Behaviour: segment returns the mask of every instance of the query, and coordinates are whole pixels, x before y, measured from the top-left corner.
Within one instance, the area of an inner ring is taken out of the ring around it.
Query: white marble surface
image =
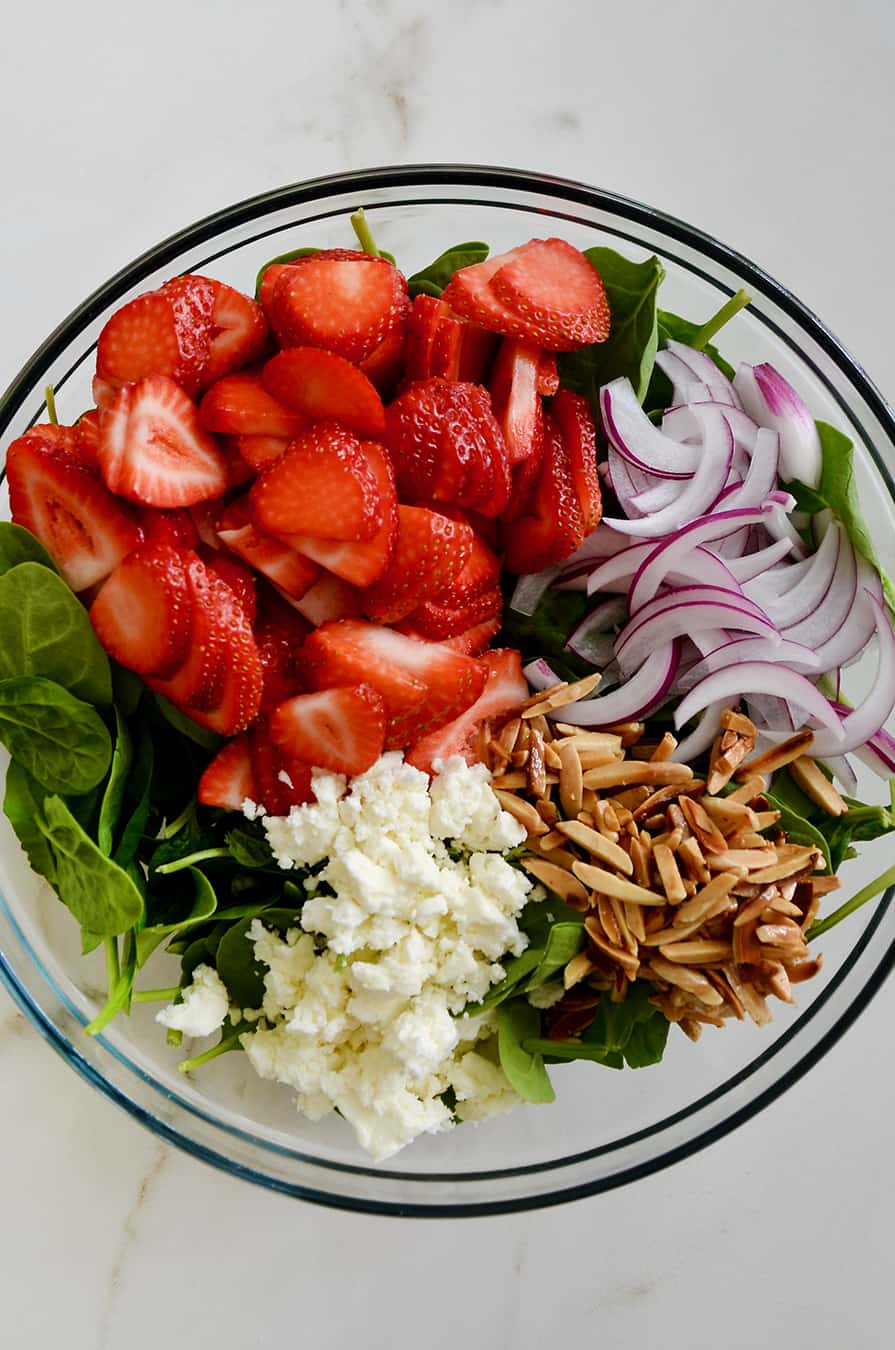
[[[559,172],[639,198],[701,224],[781,276],[859,355],[886,393],[895,394],[895,350],[891,340],[895,14],[888,0],[826,0],[606,3],[602,0],[457,0],[438,6],[391,0],[235,4],[233,0],[157,0],[150,6],[52,0],[6,14],[0,64],[0,113],[5,181],[0,232],[5,277],[0,382],[5,381],[60,318],[102,279],[165,234],[221,205],[285,182],[350,167],[417,161],[495,162]],[[162,1146],[75,1077],[0,996],[0,1343],[12,1350],[190,1347],[241,1350],[304,1342],[400,1350],[422,1343],[539,1347],[579,1337],[617,1350],[656,1345],[743,1350],[757,1343],[871,1350],[890,1344],[894,988],[889,986],[828,1058],[772,1108],[706,1153],[633,1187],[559,1209],[490,1220],[414,1223],[333,1213],[261,1192]]]

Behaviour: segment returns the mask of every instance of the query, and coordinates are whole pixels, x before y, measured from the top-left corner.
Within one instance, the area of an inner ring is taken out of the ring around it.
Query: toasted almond
[[[776,853],[773,848],[726,850],[708,855],[706,861],[711,871],[722,871],[742,869],[746,872],[757,871],[768,867],[776,860]],[[750,878],[758,883],[758,878]]]
[[[621,827],[621,823],[617,812],[611,801],[601,801],[600,806],[602,818],[602,823],[605,828],[617,835]]]
[[[633,939],[638,943],[642,942],[645,937],[644,911],[638,906],[624,903],[624,916],[627,928]]]
[[[730,850],[759,849],[767,847],[768,841],[764,836],[751,830],[745,829],[728,836],[728,846]]]
[[[509,763],[510,769],[518,769],[522,768],[526,765],[528,758],[528,747],[514,750],[511,756]]]
[[[609,898],[603,895],[598,895],[596,899],[598,920],[604,935],[609,942],[618,947],[623,947],[622,936],[616,917],[614,909]]]
[[[566,849],[558,846],[543,851],[541,838],[530,836],[527,842],[528,848],[544,854],[547,860],[557,866],[571,872],[574,863],[578,860],[575,855]]]
[[[562,808],[567,815],[574,816],[582,809],[583,798],[582,770],[578,751],[573,739],[558,742],[561,764],[559,778],[559,795]]]
[[[670,732],[666,732],[652,753],[650,757],[653,762],[658,762],[670,760],[678,744],[677,740]]]
[[[675,916],[675,923],[687,924],[696,921],[703,922],[708,918],[727,909],[729,894],[737,879],[736,874],[732,872],[723,872],[717,874],[690,899],[681,905]]]
[[[778,745],[772,747],[748,762],[736,771],[738,781],[749,777],[756,773],[771,773],[801,757],[810,747],[815,736],[811,730],[802,730]]]
[[[527,786],[527,775],[524,771],[516,770],[497,775],[492,779],[492,787],[496,789],[504,789],[508,791],[517,791]]]
[[[549,852],[565,844],[566,840],[565,836],[555,829],[550,829],[547,834],[541,836],[539,843],[540,850],[543,852]]]
[[[583,775],[584,786],[604,790],[625,786],[646,785],[653,786],[690,781],[693,777],[693,773],[689,766],[673,762],[655,763],[625,760],[586,771]]]
[[[603,747],[607,747],[615,751],[621,750],[621,739],[618,735],[604,731],[587,731],[554,721],[552,724],[554,733],[560,733],[559,738],[555,740],[554,744],[559,751],[565,743],[572,743],[579,751]]]
[[[542,819],[549,825],[554,825],[559,818],[559,811],[555,803],[551,801],[542,799],[535,802],[535,808]]]
[[[668,846],[663,844],[657,844],[653,851],[653,856],[662,886],[670,903],[675,904],[686,899],[686,890],[683,884],[674,855]]]
[[[767,790],[767,783],[762,777],[755,775],[750,777],[738,788],[725,799],[729,802],[741,802],[751,804]]]
[[[622,762],[624,758],[624,752],[601,748],[589,750],[581,748],[578,752],[582,770],[586,771],[608,765]]]
[[[492,772],[500,773],[509,761],[511,752],[503,746],[500,740],[492,737],[488,744],[488,753]]]
[[[847,805],[839,793],[813,759],[801,755],[789,764],[789,772],[798,785],[807,796],[831,815],[837,817],[845,813]]]
[[[695,1042],[700,1039],[702,1028],[701,1024],[693,1018],[684,1016],[679,1020],[678,1025],[691,1041]]]
[[[521,862],[524,869],[565,902],[587,905],[588,901],[588,893],[586,887],[568,871],[547,860],[526,858]]]
[[[704,851],[711,853],[723,852],[728,846],[724,835],[702,805],[689,797],[682,796],[679,803],[684,819],[698,839]]]
[[[520,718],[514,717],[504,725],[497,738],[499,743],[506,754],[508,758],[515,749],[522,725]]]
[[[623,748],[627,748],[634,744],[642,737],[645,727],[644,722],[630,721],[623,723],[617,724],[607,729],[619,736]]]
[[[627,817],[652,794],[649,787],[641,785],[622,789],[612,794],[608,800],[620,822]]]
[[[690,940],[676,941],[660,946],[659,950],[662,956],[677,963],[709,964],[731,960],[732,950],[731,943],[726,941],[705,939]]]
[[[704,921],[700,918],[690,923],[684,924],[664,925],[652,932],[648,931],[640,941],[640,945],[644,947],[657,947],[684,940],[698,933],[702,927]]]
[[[671,830],[656,836],[652,840],[652,844],[654,848],[660,844],[664,845],[673,853],[677,851],[683,841],[683,830],[678,826]]]
[[[814,870],[822,860],[822,855],[818,849],[793,846],[781,846],[777,848],[777,862],[754,873],[751,879],[757,884],[765,884],[789,878],[804,870]]]
[[[608,941],[592,916],[585,920],[585,924],[590,940],[596,948],[620,966],[629,979],[635,979],[639,971],[640,963],[636,955]]]
[[[630,854],[633,867],[633,875],[636,882],[647,889],[651,882],[649,864],[650,850],[643,845],[640,839],[630,841]]]
[[[731,731],[740,736],[752,737],[756,736],[756,728],[753,722],[746,716],[732,709],[728,709],[721,713],[720,724],[722,729]]]
[[[579,821],[560,821],[557,826],[558,830],[593,856],[629,876],[633,873],[632,859],[619,844],[611,842],[598,832]]]
[[[791,984],[801,983],[817,975],[823,967],[823,954],[818,954],[815,958],[786,964],[785,968]]]
[[[775,810],[768,810],[754,812],[755,822],[754,828],[758,831],[763,831],[769,828],[778,822],[780,818],[780,812]]]
[[[595,819],[591,812],[582,809],[575,818],[577,822],[593,829],[595,823]]]
[[[758,940],[764,944],[778,946],[803,945],[803,935],[798,925],[785,921],[777,923],[767,923],[761,924],[756,928],[755,935]]]
[[[621,900],[637,904],[650,905],[666,905],[666,897],[617,876],[609,871],[579,861],[574,864],[572,869],[575,875],[594,891]]]
[[[531,719],[529,724],[532,728],[537,729],[545,743],[553,740],[553,735],[550,724],[544,716],[539,716]]]
[[[559,681],[553,685],[532,695],[520,705],[522,710],[527,711],[534,709],[538,710],[531,715],[536,716],[540,716],[542,711],[538,706],[541,702],[566,689],[569,687],[567,681]]]
[[[572,989],[596,969],[595,964],[587,952],[583,950],[570,960],[565,967],[563,973],[563,985],[566,990]]]
[[[755,812],[748,805],[737,802],[730,802],[729,799],[708,795],[704,795],[700,800],[701,805],[725,836],[743,829],[757,829]]]
[[[650,969],[669,983],[697,996],[708,1007],[719,1006],[725,1001],[703,974],[678,965],[654,953],[650,959]]]
[[[683,864],[685,870],[692,879],[701,883],[707,883],[710,879],[710,874],[706,866],[705,859],[697,839],[694,837],[684,838],[677,850],[678,857]]]
[[[586,697],[597,687],[601,678],[600,672],[595,672],[571,684],[564,682],[545,691],[534,699],[522,705],[521,715],[523,719],[546,715]]]
[[[754,749],[754,739],[745,737],[736,739],[735,743],[721,753],[714,752],[710,760],[710,771],[707,781],[707,788],[710,793],[717,794],[730,780],[737,769]],[[721,745],[716,741],[719,751]]]
[[[545,764],[547,768],[559,772],[562,767],[561,755],[557,752],[552,743],[548,743],[545,739],[544,748],[544,754]]]
[[[538,798],[544,798],[547,794],[547,776],[544,758],[544,740],[542,734],[536,725],[532,724],[530,728],[529,755],[527,771],[528,788],[532,795]]]
[[[538,836],[547,833],[548,828],[535,809],[530,803],[510,792],[495,787],[494,791],[502,807],[515,817],[526,829],[529,835]]]

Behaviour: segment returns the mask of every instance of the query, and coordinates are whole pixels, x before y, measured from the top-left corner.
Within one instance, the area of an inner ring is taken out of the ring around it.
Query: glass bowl
[[[420,1140],[385,1166],[371,1165],[340,1118],[312,1125],[296,1114],[290,1090],[254,1079],[242,1055],[226,1055],[185,1080],[147,1004],[94,1040],[82,1032],[101,1004],[105,978],[100,957],[81,958],[78,928],[48,889],[30,871],[4,816],[0,820],[0,971],[13,997],[54,1048],[85,1078],[159,1136],[212,1164],[282,1192],[344,1208],[408,1215],[453,1216],[501,1212],[562,1202],[634,1181],[706,1146],[768,1105],[830,1050],[880,987],[895,958],[895,911],[888,893],[825,937],[823,975],[799,989],[798,1007],[779,1006],[769,1029],[730,1023],[693,1045],[673,1029],[664,1062],[647,1070],[618,1072],[582,1063],[555,1068],[557,1102],[550,1107],[524,1106],[497,1120]],[[71,421],[92,403],[90,385],[96,336],[117,305],[181,272],[205,272],[247,290],[264,260],[300,245],[351,245],[350,213],[363,205],[377,239],[410,274],[457,240],[482,238],[498,253],[534,235],[559,234],[580,247],[607,243],[638,259],[655,252],[666,267],[662,306],[693,318],[706,317],[742,286],[754,301],[724,332],[722,345],[729,359],[772,360],[802,393],[816,415],[844,429],[860,447],[857,466],[861,498],[885,566],[895,563],[895,418],[858,363],[797,299],[749,261],[692,227],[644,206],[578,183],[491,167],[422,166],[379,169],[301,183],[231,206],[161,243],[111,279],[62,323],[17,376],[0,404],[3,445],[46,416],[43,389],[53,383],[61,421]],[[844,898],[884,868],[884,839],[846,866]],[[177,983],[175,958],[160,956],[152,971],[153,985]]]

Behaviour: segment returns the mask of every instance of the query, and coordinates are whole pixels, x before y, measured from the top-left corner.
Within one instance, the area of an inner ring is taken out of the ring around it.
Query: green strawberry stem
[[[125,938],[124,969],[110,990],[106,1003],[97,1016],[85,1028],[85,1034],[92,1036],[100,1034],[119,1012],[126,1008],[129,1010],[136,959],[135,940],[133,930],[129,930]],[[107,945],[107,963],[111,962],[110,950]],[[117,940],[116,943],[116,961],[117,959]]]
[[[167,875],[210,859],[225,858],[231,857],[229,850],[223,847],[213,847],[195,852],[162,865],[156,869],[159,874]]]
[[[807,940],[810,941],[828,931],[890,886],[895,885],[895,867],[894,865],[861,890],[851,899],[825,918],[811,925],[807,932]]]
[[[104,945],[106,961],[107,993],[111,995],[120,977],[120,968],[118,942],[117,937],[107,937],[104,941]]]
[[[190,799],[177,817],[169,823],[166,823],[159,836],[160,839],[166,840],[174,836],[187,824],[191,821],[195,813],[196,803],[194,799]]]
[[[215,1046],[198,1056],[180,1061],[177,1066],[180,1071],[185,1074],[213,1060],[221,1055],[239,1047],[239,1037],[251,1028],[245,1023],[241,1023],[219,1041]]]
[[[350,221],[361,247],[363,251],[375,257],[381,256],[367,222],[363,208],[359,208],[350,216]]]
[[[49,422],[53,425],[58,425],[58,420],[55,402],[54,389],[52,385],[48,384],[45,389],[45,400]]]
[[[689,344],[694,350],[703,350],[708,342],[741,310],[751,303],[752,297],[745,291],[741,289],[728,300],[721,308],[700,327]]]
[[[177,996],[180,991],[179,986],[169,988],[134,991],[132,995],[132,1003],[145,1003],[157,1001],[165,1001],[170,1002]]]

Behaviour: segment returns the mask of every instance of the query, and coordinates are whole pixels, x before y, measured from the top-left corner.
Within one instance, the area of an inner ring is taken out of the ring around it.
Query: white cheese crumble
[[[381,1161],[422,1133],[448,1130],[455,1119],[480,1120],[509,1108],[518,1100],[497,1062],[493,1018],[459,1015],[504,976],[502,957],[521,954],[528,942],[516,921],[528,899],[543,894],[500,854],[523,841],[525,829],[499,806],[485,766],[469,766],[457,756],[440,765],[433,782],[392,752],[348,784],[343,777],[318,770],[313,774],[314,803],[292,807],[287,817],[263,817],[267,838],[282,869],[326,863],[316,876],[318,888],[301,910],[300,926],[281,936],[256,919],[248,932],[258,960],[266,967],[263,1016],[267,1024],[241,1038],[250,1061],[260,1076],[293,1086],[300,1111],[317,1120],[335,1107],[352,1124],[363,1147]]]
[[[206,964],[199,964],[193,972],[192,983],[183,990],[182,1002],[170,1005],[157,1012],[155,1021],[169,1028],[177,1030],[188,1036],[197,1038],[208,1036],[221,1028],[229,1010],[229,996],[226,988],[215,970]]]

